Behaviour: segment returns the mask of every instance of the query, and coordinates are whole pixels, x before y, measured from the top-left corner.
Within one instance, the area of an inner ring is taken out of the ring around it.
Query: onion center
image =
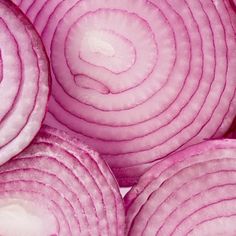
[[[99,31],[93,31],[91,32],[87,32],[82,40],[81,45],[81,52],[85,52],[88,51],[92,53],[97,53],[102,54],[102,55],[107,57],[111,57],[115,56],[115,50],[113,46],[107,41],[102,36]]]
[[[85,63],[95,66],[98,68],[102,68],[112,73],[117,74],[123,73],[127,71],[135,64],[136,56],[135,45],[128,37],[128,26],[125,25],[119,28],[117,23],[114,27],[111,20],[108,19],[110,15],[114,14],[113,18],[117,18],[116,22],[122,22],[122,17],[130,18],[130,16],[122,11],[117,11],[113,12],[109,10],[97,10],[96,12],[88,13],[79,18],[70,28],[67,38],[65,51],[68,64],[73,74],[77,74],[78,70],[74,64],[78,59]],[[142,25],[143,21],[135,16],[132,17],[137,21],[137,25]],[[77,54],[75,57],[74,47],[79,49],[79,59]],[[128,55],[125,58],[124,55]]]
[[[40,207],[33,204],[27,203],[21,200],[14,200],[6,201],[0,203],[0,235],[9,236],[13,236],[17,234],[17,235],[21,236],[26,235],[30,236],[51,235],[56,235],[55,233],[57,228],[55,218],[47,211],[40,209]]]

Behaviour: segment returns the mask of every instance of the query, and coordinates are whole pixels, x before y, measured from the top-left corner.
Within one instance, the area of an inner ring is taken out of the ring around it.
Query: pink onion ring
[[[221,137],[228,129],[236,113],[235,91],[236,87],[235,76],[236,61],[235,18],[233,10],[228,0],[169,0],[165,1],[151,0],[52,0],[48,1],[38,0],[23,0],[16,2],[32,21],[40,34],[46,47],[47,52],[50,57],[53,77],[52,94],[46,123],[52,126],[71,131],[99,152],[112,168],[121,186],[127,186],[137,182],[140,175],[157,162],[169,154],[189,145],[201,142],[205,138],[212,138]]]
[[[93,151],[76,139],[71,137],[65,133],[51,128],[43,127],[31,145],[22,153],[0,167],[0,186],[1,191],[0,198],[0,235],[13,235],[8,232],[16,232],[15,225],[18,223],[5,223],[10,211],[16,220],[21,217],[21,227],[26,226],[16,235],[23,235],[27,236],[36,235],[72,236],[79,235],[83,236],[87,235],[96,236],[124,236],[124,211],[123,202],[116,182],[109,168],[96,152]],[[2,214],[5,214],[4,223],[1,224]],[[31,228],[32,234],[28,233]]]
[[[48,86],[49,78],[49,67],[48,62],[44,48],[38,35],[32,25],[16,6],[9,1],[5,0],[0,0],[0,164],[4,163],[27,147],[37,133],[45,116],[49,90]]]
[[[216,235],[236,235],[236,227],[235,223],[236,217],[236,140],[227,140],[208,141],[185,149],[172,155],[157,164],[141,177],[138,184],[132,188],[125,197],[126,211],[127,235],[132,236],[136,236],[143,235],[147,236],[160,235],[171,236],[199,235],[203,236]]]

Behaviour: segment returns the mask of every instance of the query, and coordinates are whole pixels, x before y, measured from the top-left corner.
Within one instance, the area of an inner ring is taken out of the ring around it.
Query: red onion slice
[[[140,178],[139,183],[130,190],[125,197],[127,231],[127,235],[143,235],[147,236],[158,235],[177,235],[181,236],[188,235],[235,235],[236,229],[234,222],[236,214],[236,144],[236,140],[216,140],[214,141],[208,141],[188,148],[170,156],[154,166]]]
[[[53,76],[52,96],[46,123],[56,127],[72,131],[94,148],[99,151],[112,168],[120,184],[126,186],[133,184],[144,171],[169,154],[188,145],[201,142],[204,138],[221,137],[229,127],[235,115],[235,87],[236,49],[235,30],[236,23],[232,8],[228,1],[192,0],[147,1],[141,0],[136,1],[130,0],[68,0],[34,1],[22,0],[19,5],[26,13],[34,24],[41,35],[51,60]]]
[[[0,0],[0,164],[5,162],[15,155],[22,151],[32,140],[40,128],[43,119],[45,115],[49,90],[48,86],[49,74],[49,68],[46,55],[40,39],[35,30],[31,24],[22,13],[18,10],[16,6],[6,0]]]
[[[124,211],[123,202],[116,182],[109,168],[96,152],[92,151],[85,145],[81,143],[76,139],[69,136],[65,133],[48,127],[43,127],[31,145],[22,153],[7,163],[0,167],[0,220],[2,215],[9,212],[16,217],[22,217],[21,227],[23,227],[26,221],[28,227],[21,229],[21,235],[63,235],[67,236],[80,235],[92,235],[90,236],[102,235],[113,236],[124,235]],[[4,229],[8,232],[12,232],[14,223],[8,224],[8,219],[6,216]],[[0,227],[0,234],[5,235],[2,227]],[[33,233],[27,234],[30,229]]]

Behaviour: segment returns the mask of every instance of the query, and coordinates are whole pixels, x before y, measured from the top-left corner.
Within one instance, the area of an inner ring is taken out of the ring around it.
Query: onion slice
[[[78,140],[61,131],[47,127],[43,127],[30,146],[22,153],[15,158],[0,167],[0,184],[1,188],[0,201],[0,220],[5,215],[3,223],[0,222],[0,235],[15,235],[18,221],[12,222],[8,219],[12,217],[20,220],[19,227],[19,235],[35,236],[36,235],[47,235],[70,236],[79,235],[83,236],[87,235],[96,236],[102,235],[107,236],[124,236],[124,208],[122,199],[116,182],[109,168],[96,152],[92,151]]]
[[[185,149],[170,156],[154,166],[140,178],[139,183],[130,190],[125,197],[127,231],[127,235],[143,236],[162,235],[168,236],[171,235],[175,236],[194,235],[236,235],[236,225],[234,224],[236,216],[236,140],[225,139],[221,140],[207,141]]]
[[[49,89],[48,85],[49,81],[49,67],[48,62],[44,48],[38,35],[32,25],[16,6],[9,1],[5,0],[0,0],[0,164],[4,163],[27,147],[37,133],[40,128],[41,124],[46,112],[46,107],[48,99]]]
[[[18,3],[22,10],[26,13],[40,33],[51,61],[51,68],[53,76],[52,93],[46,123],[52,126],[71,131],[99,152],[111,167],[121,186],[133,185],[145,171],[167,155],[192,144],[201,142],[204,138],[221,137],[228,129],[236,112],[236,104],[235,93],[236,85],[235,76],[236,60],[235,19],[233,10],[228,0],[184,0],[169,0],[165,1],[147,0],[53,0],[49,1],[37,0],[23,0]]]

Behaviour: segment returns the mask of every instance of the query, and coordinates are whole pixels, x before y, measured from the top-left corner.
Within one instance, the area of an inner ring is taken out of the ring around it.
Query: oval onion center
[[[36,205],[20,200],[16,200],[6,201],[6,200],[0,204],[0,235],[9,236],[15,236],[17,231],[17,236],[34,236],[51,235],[55,235],[54,232],[56,232],[56,225],[55,218],[47,210],[43,210],[38,206],[34,206]]]

